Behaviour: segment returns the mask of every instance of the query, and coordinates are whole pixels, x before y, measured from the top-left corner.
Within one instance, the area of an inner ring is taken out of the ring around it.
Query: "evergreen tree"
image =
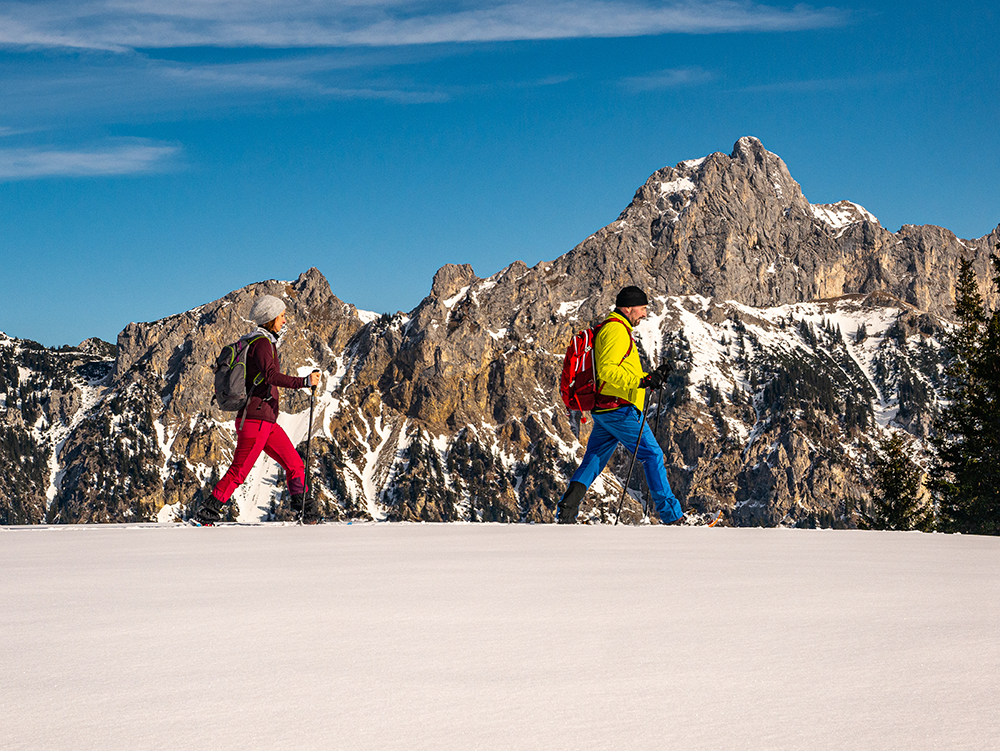
[[[906,443],[902,435],[895,433],[879,442],[879,455],[872,464],[875,474],[876,489],[870,511],[863,514],[859,526],[866,529],[907,531],[911,530],[930,531],[933,526],[933,510],[927,498],[920,498],[921,472],[908,453]]]
[[[945,339],[952,358],[947,368],[949,405],[943,409],[935,423],[935,436],[931,439],[937,454],[928,485],[938,503],[942,529],[947,531],[1000,535],[1000,391],[1000,310],[988,311],[979,292],[971,261],[962,259],[956,290],[956,313],[960,325]],[[994,269],[993,285],[1000,290],[1000,260],[994,254],[991,258]]]
[[[855,337],[854,339],[855,343],[860,343],[864,341],[868,336],[867,327],[866,323],[862,322],[858,327],[855,333]]]

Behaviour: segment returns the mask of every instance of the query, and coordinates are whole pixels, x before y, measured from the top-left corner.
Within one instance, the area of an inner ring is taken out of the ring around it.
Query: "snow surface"
[[[1,718],[4,751],[79,749],[685,749],[996,749],[1000,720],[995,708],[1000,676],[1000,538],[802,530],[528,525],[337,524],[308,527],[273,525],[198,529],[177,524],[0,528]]]

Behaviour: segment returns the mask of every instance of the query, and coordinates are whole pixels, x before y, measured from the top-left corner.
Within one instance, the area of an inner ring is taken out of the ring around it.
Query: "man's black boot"
[[[563,496],[557,504],[557,521],[561,524],[575,524],[580,505],[587,490],[587,486],[580,482],[572,481]]]

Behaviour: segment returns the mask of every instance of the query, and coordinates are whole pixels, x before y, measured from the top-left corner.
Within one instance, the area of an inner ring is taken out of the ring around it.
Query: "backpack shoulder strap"
[[[262,334],[258,335],[251,333],[241,338],[241,341],[245,341],[246,345],[244,349],[244,353],[249,353],[250,348],[252,347],[254,343],[262,339],[269,339],[266,335]],[[263,375],[258,372],[253,381],[252,386],[256,386],[263,381]]]
[[[595,346],[596,344],[596,333],[600,327],[609,322],[617,322],[626,327],[629,338],[629,347],[625,354],[620,361],[619,364],[620,366],[631,353],[634,346],[634,341],[632,337],[631,329],[619,318],[613,316],[609,316],[605,320],[594,329],[595,333]]]

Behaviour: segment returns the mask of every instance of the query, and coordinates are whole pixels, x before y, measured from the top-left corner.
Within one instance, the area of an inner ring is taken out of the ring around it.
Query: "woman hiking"
[[[295,389],[318,386],[320,374],[317,370],[305,377],[287,375],[281,372],[277,351],[279,336],[286,322],[285,304],[275,296],[265,295],[254,301],[249,317],[259,327],[249,338],[246,365],[247,404],[236,414],[237,443],[231,466],[197,512],[196,521],[203,525],[212,525],[220,520],[222,508],[245,478],[262,451],[277,462],[284,469],[293,511],[302,512],[306,492],[304,464],[285,432],[276,422],[279,409],[279,387]],[[315,501],[309,500],[302,517],[305,523],[318,523],[319,517]]]

